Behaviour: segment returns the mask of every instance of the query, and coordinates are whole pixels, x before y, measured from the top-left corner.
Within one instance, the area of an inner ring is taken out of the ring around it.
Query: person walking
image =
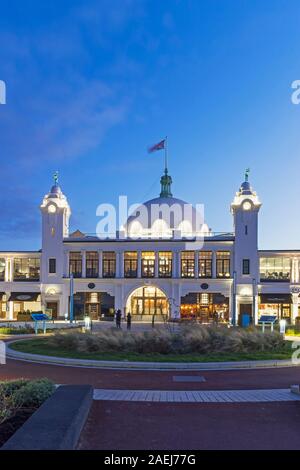
[[[130,312],[128,312],[127,317],[127,330],[131,330],[131,321],[132,317]]]
[[[116,325],[118,329],[121,329],[121,311],[119,308],[116,313]]]

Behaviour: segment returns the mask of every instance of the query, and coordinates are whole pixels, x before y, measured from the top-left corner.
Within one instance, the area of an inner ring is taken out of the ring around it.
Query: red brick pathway
[[[299,431],[300,427],[300,407],[298,402],[290,403],[254,404],[171,404],[97,401],[93,405],[89,417],[82,433],[78,447],[80,449],[131,450],[174,450],[193,449],[197,450],[210,449],[300,449]]]
[[[258,389],[289,388],[291,384],[300,383],[300,367],[257,370],[209,371],[196,372],[170,371],[154,371],[102,370],[39,364],[12,360],[8,360],[7,365],[0,365],[0,380],[22,377],[26,378],[47,377],[61,384],[90,384],[97,388],[136,390],[140,389],[161,390],[218,390],[241,389]],[[173,375],[197,375],[205,376],[205,382],[173,382]]]

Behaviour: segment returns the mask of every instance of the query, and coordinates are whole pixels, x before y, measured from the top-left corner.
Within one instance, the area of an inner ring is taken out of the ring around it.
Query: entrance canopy
[[[292,299],[291,294],[261,294],[260,297],[260,303],[263,304],[269,304],[273,303],[278,304],[280,303],[287,304],[292,302]]]
[[[9,301],[15,301],[28,302],[37,301],[39,296],[40,296],[40,293],[32,292],[12,292],[8,300]]]

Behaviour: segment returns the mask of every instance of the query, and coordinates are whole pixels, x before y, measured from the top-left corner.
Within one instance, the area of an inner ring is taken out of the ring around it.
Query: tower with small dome
[[[235,308],[234,313],[235,321],[244,313],[249,314],[255,318],[257,315],[257,309],[255,304],[257,297],[257,285],[259,282],[259,267],[258,244],[258,216],[261,204],[256,193],[252,188],[249,181],[249,168],[245,173],[245,178],[231,205],[231,211],[233,215],[234,225],[235,244],[233,270],[234,282]]]
[[[67,199],[58,183],[58,171],[53,175],[54,183],[49,192],[44,197],[40,207],[42,218],[42,265],[41,276],[42,282],[60,282],[64,274],[64,266],[63,239],[69,237],[69,222],[71,214],[71,209]],[[51,269],[48,267],[52,263]]]

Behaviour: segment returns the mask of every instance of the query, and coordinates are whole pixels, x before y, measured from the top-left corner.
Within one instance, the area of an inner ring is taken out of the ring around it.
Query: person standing
[[[128,312],[127,317],[127,330],[131,330],[131,321],[132,317],[130,312]]]
[[[118,309],[116,315],[116,324],[117,328],[121,329],[121,311],[122,310]]]

